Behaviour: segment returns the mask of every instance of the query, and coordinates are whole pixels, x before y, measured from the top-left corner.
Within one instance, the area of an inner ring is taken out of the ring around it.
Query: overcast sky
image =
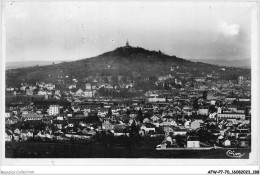
[[[113,50],[117,47],[125,45],[127,38],[131,46],[139,46],[151,50],[160,50],[166,54],[173,55],[187,59],[223,59],[230,60],[250,58],[251,16],[251,7],[246,4],[225,6],[213,4],[200,5],[185,3],[187,4],[179,4],[167,2],[127,2],[123,3],[115,2],[78,2],[13,2],[6,3],[5,9],[6,37],[6,61],[30,61],[75,60],[95,56],[107,51]]]

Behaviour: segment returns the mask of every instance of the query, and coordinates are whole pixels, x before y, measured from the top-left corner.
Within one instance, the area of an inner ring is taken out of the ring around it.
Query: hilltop
[[[56,83],[60,81],[71,82],[74,78],[81,82],[86,82],[86,77],[93,76],[98,76],[102,77],[107,76],[127,76],[136,79],[142,80],[153,77],[170,74],[174,76],[184,76],[188,78],[211,75],[215,75],[222,79],[230,79],[235,76],[241,75],[250,76],[250,70],[246,69],[213,65],[200,62],[194,62],[175,56],[170,56],[159,51],[152,51],[139,47],[126,46],[117,48],[115,50],[104,53],[95,57],[87,58],[75,61],[43,66],[38,66],[23,68],[8,70],[6,72],[6,86],[16,86],[23,82],[34,83],[38,80],[46,82],[52,82]]]

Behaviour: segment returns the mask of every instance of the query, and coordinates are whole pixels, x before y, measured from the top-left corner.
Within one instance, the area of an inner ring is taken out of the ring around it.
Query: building
[[[45,87],[46,88],[50,91],[53,90],[55,90],[55,85],[51,84],[46,84]]]
[[[106,121],[102,123],[102,129],[106,130],[110,130],[110,131],[114,129],[114,125],[109,122],[110,121]]]
[[[130,47],[128,40],[127,39],[126,46],[126,47]]]
[[[33,90],[29,89],[26,89],[26,95],[33,95]]]
[[[82,96],[83,94],[83,90],[81,89],[79,89],[76,93],[77,96]]]
[[[5,112],[5,118],[9,118],[13,116],[11,115],[14,113],[10,112]]]
[[[9,132],[5,132],[5,141],[10,142],[8,141],[12,141],[12,134]]]
[[[201,115],[208,115],[209,113],[209,109],[208,108],[204,108],[202,107],[198,109],[198,114]]]
[[[149,103],[158,102],[166,102],[166,98],[162,97],[149,97],[148,100]]]
[[[50,105],[49,110],[48,111],[49,115],[59,115],[60,113],[60,106],[58,105]]]
[[[88,84],[85,84],[85,89],[87,90],[91,90],[92,88],[91,84],[90,83],[86,83]]]
[[[45,91],[40,90],[38,93],[38,95],[47,95],[47,92]]]
[[[25,121],[37,121],[42,120],[43,116],[44,115],[40,114],[29,113],[29,114],[22,116],[22,119]]]
[[[233,113],[223,113],[225,114],[220,114],[216,115],[219,117],[217,118],[222,118],[225,119],[223,118],[230,119],[238,119],[245,120],[245,114]]]
[[[83,103],[78,103],[77,106],[78,106],[80,110],[89,109],[89,110],[93,109],[102,108],[104,104],[100,102],[85,102]]]
[[[95,96],[93,95],[97,92],[95,91],[87,90],[82,93],[84,93],[83,96],[89,98],[91,98]]]
[[[238,84],[241,85],[244,83],[244,77],[243,76],[239,76],[238,79]]]
[[[187,141],[187,147],[190,148],[199,148],[200,146],[200,141]]]

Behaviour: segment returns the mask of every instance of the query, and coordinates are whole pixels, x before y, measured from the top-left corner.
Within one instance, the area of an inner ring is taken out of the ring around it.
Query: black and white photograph
[[[114,161],[178,161],[184,162],[197,160],[206,162],[219,161],[240,162],[247,161],[259,164],[259,108],[259,82],[257,78],[259,71],[259,52],[257,47],[259,37],[257,27],[259,15],[258,1],[233,3],[206,1],[193,3],[188,1],[179,3],[172,1],[136,1],[8,1],[2,2],[1,42],[2,46],[1,102],[2,150],[3,159],[15,162],[43,160],[55,164],[55,160],[104,161],[109,160],[111,166]],[[213,174],[221,174],[221,169],[210,170],[203,173]],[[249,170],[245,173],[259,174],[259,169]],[[235,170],[223,170],[223,173],[236,173]],[[36,173],[22,172],[29,175]]]

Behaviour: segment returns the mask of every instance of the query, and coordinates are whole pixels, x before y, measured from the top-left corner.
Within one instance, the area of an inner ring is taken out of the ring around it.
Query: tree
[[[127,79],[126,76],[122,76],[121,82],[122,81],[123,83],[127,83]]]
[[[112,116],[112,113],[111,106],[108,110],[108,115],[107,113],[108,117],[110,117]]]
[[[127,108],[127,112],[126,112],[128,116],[131,114],[130,110],[128,109]]]
[[[207,98],[207,94],[208,92],[207,91],[203,91],[203,99],[206,100]]]
[[[209,111],[212,112],[212,113],[217,111],[214,105],[210,105],[209,107]]]
[[[137,119],[141,122],[143,121],[143,114],[141,108],[140,108],[137,115]]]
[[[176,87],[178,89],[179,89],[183,87],[179,84],[177,84]]]
[[[194,101],[193,100],[193,105],[194,109],[198,109],[199,107],[198,103],[198,99],[196,97]]]
[[[109,83],[109,81],[106,75],[104,78],[104,81],[105,83]]]

